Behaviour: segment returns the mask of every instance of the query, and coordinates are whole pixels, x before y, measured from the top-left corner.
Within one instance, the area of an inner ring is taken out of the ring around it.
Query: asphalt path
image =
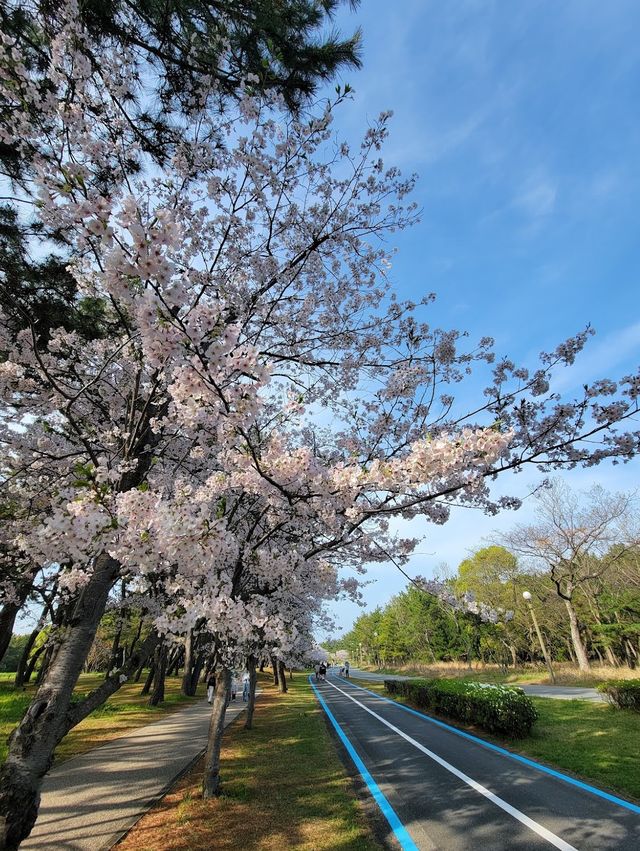
[[[31,835],[20,846],[20,851],[105,851],[113,846],[153,803],[166,792],[174,780],[194,762],[206,747],[211,707],[203,700],[173,713],[153,724],[141,727],[102,746],[66,761],[49,772],[44,781],[39,815]],[[231,723],[247,706],[238,699],[230,704],[226,712],[225,725]]]
[[[406,841],[396,832],[403,849],[442,849],[448,851],[483,849],[491,851],[558,848],[564,851],[638,851],[640,847],[640,807],[627,803],[578,782],[564,779],[485,745],[474,737],[468,737],[332,674],[327,681],[314,686],[355,752],[351,758],[360,759],[370,776],[369,788],[376,797],[376,786],[409,835]]]
[[[581,687],[555,686],[535,684],[524,684],[514,683],[506,685],[513,685],[522,689],[525,693],[533,696],[567,700],[580,699],[596,702],[606,702],[606,698],[593,688]],[[388,679],[406,680],[412,678],[404,675],[388,674],[383,674],[375,672],[363,671],[356,668],[350,668],[350,677],[354,679],[361,679],[378,682]]]

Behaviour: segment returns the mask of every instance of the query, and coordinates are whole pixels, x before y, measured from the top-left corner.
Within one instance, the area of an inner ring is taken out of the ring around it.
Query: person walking
[[[207,700],[209,704],[212,704],[215,687],[216,683],[216,679],[215,675],[212,671],[207,678],[206,682],[207,688]]]
[[[249,671],[245,670],[242,676],[242,682],[243,686],[242,701],[247,703],[249,699],[250,687],[250,676]]]
[[[326,663],[322,662],[319,667],[319,675],[320,681],[325,681],[326,679],[326,673],[327,669],[325,664]]]
[[[318,663],[316,663],[314,667],[315,672],[315,676],[316,682],[319,681],[319,674],[320,664]]]
[[[348,659],[346,662],[345,660],[345,667],[344,665],[345,671],[345,677],[348,678],[350,677],[350,667]]]

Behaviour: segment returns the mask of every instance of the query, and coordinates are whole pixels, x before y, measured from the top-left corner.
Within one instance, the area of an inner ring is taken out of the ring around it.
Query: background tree
[[[634,494],[609,494],[597,485],[584,495],[575,494],[562,480],[555,480],[550,486],[537,494],[536,524],[518,526],[504,537],[507,547],[527,560],[530,564],[546,571],[565,607],[569,622],[573,647],[580,670],[589,672],[590,666],[587,648],[581,629],[576,604],[576,598],[587,599],[591,584],[608,576],[621,564],[626,553],[635,550],[640,536],[635,522],[636,499]]]

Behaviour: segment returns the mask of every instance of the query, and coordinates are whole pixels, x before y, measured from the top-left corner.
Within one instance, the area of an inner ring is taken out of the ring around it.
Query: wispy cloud
[[[557,184],[546,174],[534,174],[527,179],[512,202],[511,207],[519,211],[530,221],[537,222],[550,216],[555,211],[557,196]]]

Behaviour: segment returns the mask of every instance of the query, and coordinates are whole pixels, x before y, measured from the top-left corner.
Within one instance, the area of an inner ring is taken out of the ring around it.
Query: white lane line
[[[328,684],[400,736],[420,751],[506,812],[553,845],[562,851],[577,851],[577,849],[499,797],[429,749],[395,726],[349,694],[337,686],[333,682],[327,681]]]

